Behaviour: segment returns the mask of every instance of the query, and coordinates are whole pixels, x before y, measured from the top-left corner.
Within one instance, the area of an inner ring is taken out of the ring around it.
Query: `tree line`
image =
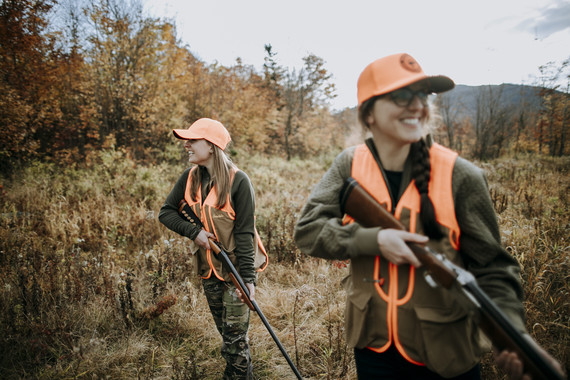
[[[440,139],[453,149],[468,152],[471,157],[482,160],[498,157],[506,153],[534,153],[560,156],[569,154],[567,139],[569,120],[568,114],[570,77],[567,72],[564,78],[563,73],[569,69],[569,60],[565,60],[560,67],[551,62],[540,67],[539,84],[534,86],[510,85],[481,86],[470,90],[470,94],[464,91],[457,93],[453,91],[441,95],[437,101],[441,116]],[[567,88],[560,88],[565,79]]]
[[[171,22],[145,16],[140,1],[110,0],[59,3],[54,0],[5,0],[0,5],[0,84],[3,95],[0,100],[0,126],[3,136],[0,143],[0,162],[3,167],[28,158],[50,159],[69,162],[84,159],[93,151],[112,146],[125,149],[137,159],[159,159],[165,155],[171,142],[171,128],[184,128],[199,117],[212,117],[220,120],[228,127],[236,144],[243,148],[287,156],[314,154],[335,144],[334,122],[327,103],[334,97],[334,85],[322,59],[309,53],[298,70],[280,66],[274,48],[269,44],[265,46],[266,56],[263,72],[257,72],[253,66],[243,64],[239,57],[231,67],[203,62],[176,38],[176,26]]]
[[[240,149],[276,154],[289,159],[295,156],[306,157],[342,147],[355,126],[354,109],[334,114],[328,104],[335,96],[334,84],[322,58],[311,54],[304,57],[300,69],[280,65],[277,50],[270,44],[265,45],[265,61],[261,72],[239,59],[231,67],[201,61],[176,37],[176,26],[172,21],[146,16],[140,0],[1,0],[0,5],[0,116],[0,164],[3,171],[29,159],[51,160],[66,163],[88,159],[92,152],[111,147],[125,149],[135,160],[164,160],[172,155],[170,129],[184,128],[199,117],[210,117],[223,121]],[[568,66],[566,61],[561,68],[545,65],[542,69],[541,97],[543,104],[539,112],[532,112],[524,105],[506,108],[500,100],[500,94],[482,91],[478,99],[476,118],[454,118],[454,108],[446,97],[437,97],[437,102],[442,114],[442,133],[437,137],[451,147],[484,159],[502,154],[505,150],[532,151],[554,155],[567,154],[568,88],[561,91],[555,84]]]

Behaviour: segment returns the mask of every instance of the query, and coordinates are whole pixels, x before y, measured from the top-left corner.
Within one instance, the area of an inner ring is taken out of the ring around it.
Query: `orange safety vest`
[[[235,242],[233,234],[233,230],[235,219],[235,212],[231,204],[229,193],[228,195],[225,204],[222,208],[218,208],[217,203],[218,198],[216,186],[211,189],[203,202],[202,201],[201,187],[199,187],[196,195],[196,199],[193,198],[191,192],[191,180],[192,172],[198,169],[196,165],[189,173],[184,196],[185,200],[200,220],[206,231],[213,233],[232,262],[234,266],[238,263],[235,255]],[[198,270],[202,278],[207,279],[213,275],[220,280],[225,281],[229,280],[228,274],[224,270],[221,262],[212,253],[210,249],[199,248]],[[263,271],[268,266],[268,256],[262,242],[256,229],[254,228],[255,239],[257,244],[254,245],[255,261],[254,265],[257,272]],[[232,185],[238,169],[233,169],[230,173],[230,181]]]
[[[351,172],[352,177],[379,202],[383,205],[413,232],[421,233],[421,224],[418,220],[420,208],[420,195],[413,180],[412,180],[395,206],[392,203],[387,184],[379,167],[368,147],[363,143],[357,147],[354,153]],[[448,240],[453,250],[458,251],[460,231],[456,218],[452,193],[452,173],[457,153],[434,143],[430,149],[430,159],[431,167],[429,187],[429,194],[435,209],[436,218],[439,224],[448,231]],[[411,358],[405,350],[399,336],[398,321],[398,308],[410,301],[414,292],[416,273],[414,266],[410,266],[408,276],[407,290],[403,296],[399,298],[400,290],[398,286],[398,266],[392,263],[388,263],[388,279],[381,278],[380,273],[381,263],[385,265],[387,261],[377,255],[374,260],[373,279],[374,287],[386,306],[387,342],[381,347],[367,347],[378,353],[385,351],[393,344],[406,360],[417,365],[426,365],[421,362]],[[387,279],[387,292],[382,287]],[[351,222],[350,218],[344,218],[346,222]]]

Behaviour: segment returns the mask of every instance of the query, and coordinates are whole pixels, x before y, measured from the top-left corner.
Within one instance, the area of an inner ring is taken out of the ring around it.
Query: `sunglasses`
[[[416,96],[421,102],[426,107],[429,93],[423,90],[414,91],[408,88],[403,88],[391,92],[387,94],[393,102],[397,105],[401,107],[406,107],[410,106]]]

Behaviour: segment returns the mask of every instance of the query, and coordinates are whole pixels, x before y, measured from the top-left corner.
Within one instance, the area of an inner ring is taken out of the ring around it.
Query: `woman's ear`
[[[369,127],[373,124],[375,120],[374,117],[373,112],[368,112],[368,113],[364,118],[365,121],[367,126]]]

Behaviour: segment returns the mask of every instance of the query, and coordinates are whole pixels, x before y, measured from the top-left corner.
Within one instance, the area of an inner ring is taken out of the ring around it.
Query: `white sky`
[[[176,22],[178,36],[189,48],[191,52],[205,62],[233,66],[238,57],[261,72],[265,57],[264,44],[272,44],[279,65],[291,68],[301,68],[303,57],[311,53],[325,60],[325,68],[333,75],[337,96],[332,106],[337,109],[356,106],[356,81],[363,68],[373,60],[392,53],[406,52],[416,58],[427,74],[442,74],[450,76],[457,84],[476,85],[508,83],[532,84],[539,73],[538,67],[551,61],[559,63],[570,57],[570,0],[560,0],[314,0],[144,0],[145,9],[151,16],[172,18]]]

